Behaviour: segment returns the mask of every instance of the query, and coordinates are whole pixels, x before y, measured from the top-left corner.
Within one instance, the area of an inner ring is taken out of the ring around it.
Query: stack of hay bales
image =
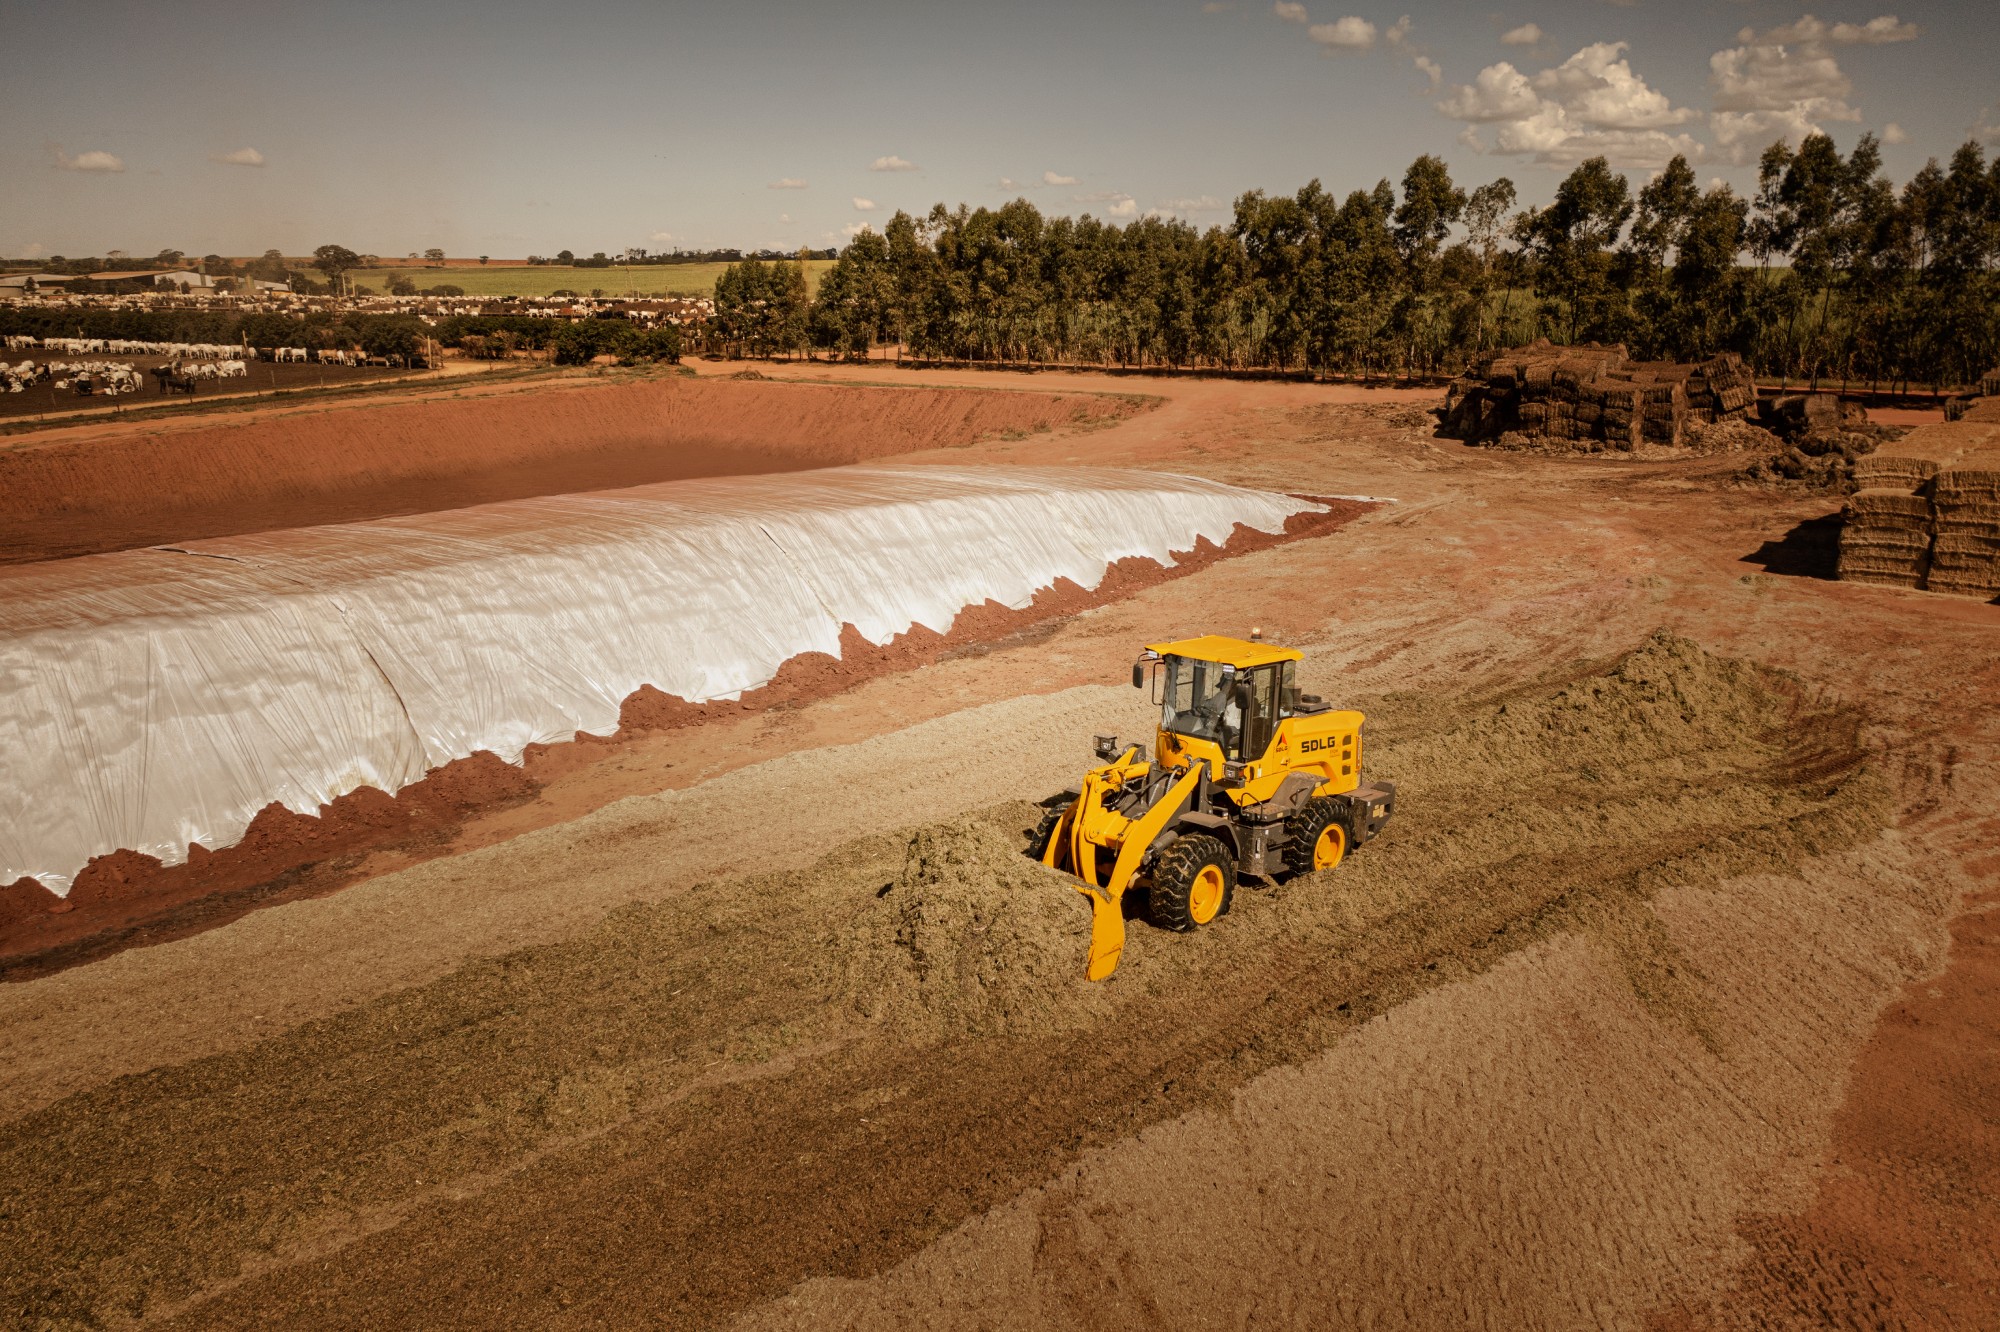
[[[2000,595],[2000,449],[1990,448],[1939,474],[1934,483],[1933,504],[1936,533],[1925,587],[1930,590],[1991,599]]]
[[[1844,508],[1837,571],[1840,579],[1914,588],[1921,587],[1928,572],[1933,531],[1930,500],[1917,492],[1897,487],[1872,485],[1850,496]]]
[[[1562,348],[1542,340],[1492,355],[1453,382],[1447,395],[1443,433],[1476,443],[1496,441],[1509,432],[1525,436],[1531,444],[1589,452],[1630,451],[1645,444],[1680,445],[1689,426],[1745,417],[1755,404],[1754,382],[1738,357],[1728,353],[1702,363],[1631,362],[1623,345]]]
[[[1861,489],[1851,496],[1844,511],[1838,569],[1839,578],[1989,598],[2000,595],[2000,401],[1980,402],[1962,420],[1923,427],[1855,462],[1855,478]]]
[[[1983,428],[1989,433],[1953,463],[1941,468],[1931,484],[1935,537],[1926,587],[1930,590],[1991,598],[2000,596],[2000,398],[1986,397],[1972,404],[1962,424]],[[2000,378],[2000,371],[1987,379]]]

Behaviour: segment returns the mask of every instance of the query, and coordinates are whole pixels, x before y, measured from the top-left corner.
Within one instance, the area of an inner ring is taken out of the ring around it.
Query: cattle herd
[[[113,338],[73,338],[8,335],[4,339],[7,350],[39,350],[71,356],[163,356],[166,360],[144,372],[123,362],[99,360],[0,361],[0,393],[19,393],[43,384],[81,396],[113,397],[141,391],[149,373],[162,393],[193,393],[200,382],[246,378],[251,358],[286,363],[356,366],[371,363],[361,353],[352,350],[285,347],[257,349],[227,344],[160,342]]]
[[[79,396],[115,396],[137,392],[144,387],[144,377],[135,367],[116,361],[53,361],[38,363],[26,359],[15,366],[0,362],[0,391],[18,393],[46,382],[58,391],[70,391]],[[242,358],[219,361],[175,361],[156,366],[149,371],[162,392],[193,392],[197,381],[247,377],[248,365]]]

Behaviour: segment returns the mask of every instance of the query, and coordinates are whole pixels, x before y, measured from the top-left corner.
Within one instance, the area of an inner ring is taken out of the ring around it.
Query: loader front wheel
[[[1066,807],[1059,806],[1046,809],[1032,833],[1026,851],[1029,858],[1039,861],[1044,857],[1051,839],[1060,825],[1067,811]]]
[[[1311,801],[1288,822],[1287,830],[1292,840],[1286,851],[1288,867],[1296,876],[1334,868],[1343,860],[1348,848],[1348,833],[1341,806],[1331,798],[1321,797]]]
[[[1193,834],[1179,838],[1162,853],[1152,876],[1147,912],[1152,922],[1163,929],[1189,931],[1206,924],[1229,910],[1235,885],[1234,859],[1222,841],[1205,834]]]

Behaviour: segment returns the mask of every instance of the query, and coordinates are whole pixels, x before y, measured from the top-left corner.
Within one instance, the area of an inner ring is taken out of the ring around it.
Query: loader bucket
[[[1088,840],[1083,819],[1112,817],[1094,797],[1097,787],[1087,777],[1081,794],[1052,831],[1042,858],[1044,864],[1071,874],[1074,887],[1091,901],[1092,934],[1086,977],[1094,982],[1108,978],[1117,968],[1125,941],[1122,895],[1138,873],[1144,854],[1172,817],[1179,813],[1198,785],[1200,772],[1191,765],[1137,819],[1118,818],[1119,851],[1103,886],[1095,883],[1095,844]]]
[[[1116,970],[1125,941],[1125,929],[1121,901],[1103,890],[1085,888],[1078,884],[1078,890],[1090,899],[1092,910],[1092,935],[1087,967],[1087,979],[1094,981],[1106,979]]]

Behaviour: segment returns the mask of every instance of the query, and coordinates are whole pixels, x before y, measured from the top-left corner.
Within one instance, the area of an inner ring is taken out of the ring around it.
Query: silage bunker
[[[1275,536],[1290,517],[1322,506],[1191,477],[1098,469],[855,466],[797,473],[677,482],[100,555],[0,571],[0,885],[28,876],[61,893],[92,857],[125,848],[179,864],[190,845],[233,846],[259,810],[274,802],[304,815],[361,786],[395,792],[449,762],[485,750],[516,763],[527,745],[615,731],[621,702],[643,685],[692,702],[731,697],[769,682],[784,662],[808,651],[838,656],[844,624],[878,646],[918,625],[945,633],[962,609],[989,601],[1019,609],[1060,579],[1093,589],[1113,562],[1137,556],[1167,565],[1202,541],[1225,544],[1239,525]]]

